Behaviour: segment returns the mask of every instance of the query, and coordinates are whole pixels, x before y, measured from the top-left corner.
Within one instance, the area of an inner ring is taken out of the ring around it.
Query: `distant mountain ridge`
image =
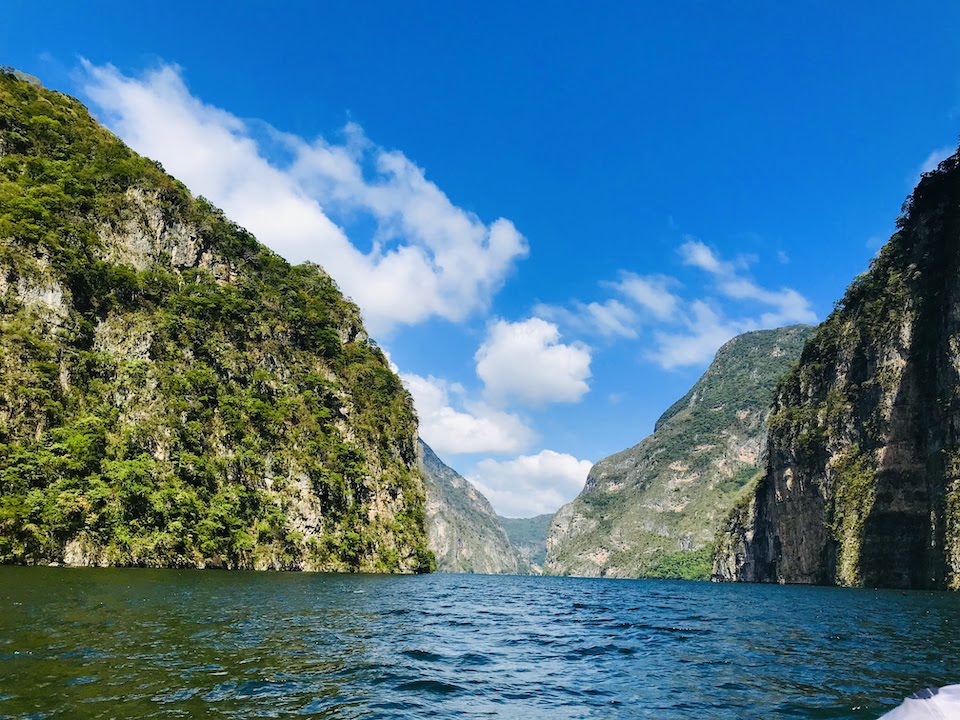
[[[685,396],[672,405],[657,422],[654,433],[634,447],[599,461],[591,470],[582,494],[559,510],[550,524],[544,570],[547,574],[622,577],[709,577],[714,536],[742,487],[760,470],[765,448],[766,422],[778,380],[798,357],[813,328],[797,325],[778,329],[749,332],[732,339],[721,348],[709,368]]]
[[[443,572],[495,574],[528,574],[531,568],[511,544],[496,514],[487,499],[468,481],[441,461],[422,439],[418,441],[419,466],[425,482],[427,499],[426,508],[428,543],[437,560],[437,569]]]
[[[530,564],[533,570],[541,573],[546,557],[546,541],[550,524],[554,514],[549,513],[527,518],[507,518],[499,515],[499,520],[513,546],[525,561]]]

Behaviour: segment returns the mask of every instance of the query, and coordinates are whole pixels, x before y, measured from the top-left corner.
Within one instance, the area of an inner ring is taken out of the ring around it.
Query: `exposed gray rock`
[[[766,419],[777,381],[797,356],[812,327],[794,326],[744,334],[726,343],[698,383],[659,418],[654,433],[634,447],[601,460],[591,469],[582,494],[555,514],[549,530],[545,568],[547,574],[618,577],[658,576],[709,577],[711,546],[720,525],[744,485],[758,472],[765,448]]]
[[[821,326],[805,348],[800,363],[779,388],[769,431],[769,462],[751,497],[728,518],[714,562],[715,578],[725,580],[928,588],[960,588],[960,243],[960,168],[956,154],[921,180],[894,235],[872,263],[869,271],[855,280],[833,314]]]
[[[490,503],[472,484],[442,462],[421,439],[418,444],[419,465],[425,481],[428,543],[437,560],[438,570],[446,572],[492,574],[516,574],[530,571],[510,543]]]

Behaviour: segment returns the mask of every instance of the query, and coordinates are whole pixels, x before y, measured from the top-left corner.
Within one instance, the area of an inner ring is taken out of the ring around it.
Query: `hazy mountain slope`
[[[420,467],[425,481],[427,496],[426,510],[429,545],[437,559],[437,569],[446,572],[497,574],[515,574],[529,571],[526,564],[521,561],[508,539],[492,507],[485,497],[465,479],[442,462],[421,439],[418,443]]]
[[[712,544],[718,528],[740,490],[759,469],[764,447],[767,417],[777,381],[794,362],[812,329],[804,325],[749,333],[731,339],[718,352],[711,366],[690,391],[659,418],[654,433],[632,448],[603,459],[592,468],[581,496],[559,510],[549,528],[545,572],[552,574],[625,577],[648,576],[709,577]]]
[[[0,561],[13,562],[403,571],[429,569],[431,557],[426,547],[423,485],[416,467],[416,419],[409,396],[363,329],[359,313],[321,269],[312,265],[292,267],[148,160],[138,156],[96,123],[78,101],[0,72]]]
[[[921,180],[897,224],[899,228],[808,343],[798,366],[779,387],[769,432],[769,459],[765,474],[728,520],[716,555],[715,574],[720,579],[898,587],[960,588],[960,168],[956,154]]]
[[[546,555],[546,539],[553,514],[545,514],[529,518],[511,518],[499,517],[500,522],[514,548],[526,562],[535,567],[542,568]]]

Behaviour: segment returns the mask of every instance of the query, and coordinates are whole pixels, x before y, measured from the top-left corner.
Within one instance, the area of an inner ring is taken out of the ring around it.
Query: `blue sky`
[[[445,461],[476,482],[503,514],[519,516],[554,510],[577,493],[591,462],[639,442],[663,410],[691,386],[723,340],[746,329],[822,319],[890,233],[902,202],[921,171],[955,149],[960,128],[960,3],[481,3],[379,3],[223,4],[47,3],[11,1],[0,26],[1,62],[35,74],[48,86],[77,96],[135,149],[149,155],[290,259],[319,261],[361,306],[376,340],[386,349],[416,397],[424,437]]]

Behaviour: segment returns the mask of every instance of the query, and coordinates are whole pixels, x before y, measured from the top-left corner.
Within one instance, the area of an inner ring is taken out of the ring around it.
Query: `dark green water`
[[[920,687],[960,682],[960,596],[953,594],[671,582],[441,575],[406,577],[0,567],[0,718],[264,718],[287,717],[371,718],[458,717],[549,718],[874,718]]]

